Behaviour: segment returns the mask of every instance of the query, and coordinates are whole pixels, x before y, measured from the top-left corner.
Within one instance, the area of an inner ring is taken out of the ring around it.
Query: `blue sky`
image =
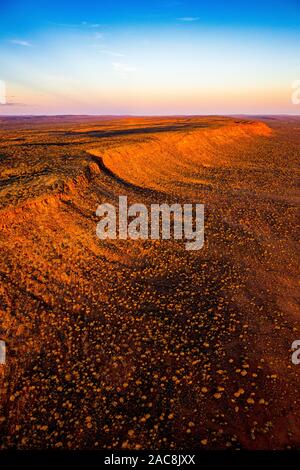
[[[300,79],[300,2],[294,0],[210,1],[178,1],[174,0],[148,1],[86,1],[78,3],[67,1],[39,1],[1,0],[0,58],[0,79],[6,83],[7,105],[0,105],[0,114],[173,114],[298,113],[298,108],[291,104],[291,86],[294,81]]]
[[[68,25],[79,24],[84,21],[94,24],[99,23],[117,26],[124,25],[148,24],[159,25],[173,24],[175,18],[184,18],[188,19],[199,18],[204,25],[211,26],[245,27],[250,26],[269,28],[284,27],[291,28],[300,26],[300,5],[298,0],[257,0],[247,1],[233,0],[223,1],[219,0],[205,1],[185,0],[181,1],[171,0],[160,0],[144,1],[138,0],[116,1],[104,1],[88,0],[81,2],[59,0],[47,1],[1,0],[1,14],[2,20],[1,35],[16,33],[24,33],[42,30],[47,26],[47,22],[56,22]]]

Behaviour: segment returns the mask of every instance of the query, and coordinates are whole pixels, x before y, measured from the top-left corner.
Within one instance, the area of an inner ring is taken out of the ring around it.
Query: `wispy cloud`
[[[101,44],[91,44],[91,48],[92,47],[96,49],[99,49],[99,53],[100,51],[101,53],[115,57],[125,57],[125,54],[115,51],[114,51],[110,49],[106,47],[108,46]]]
[[[19,39],[13,39],[9,41],[10,43],[21,46],[25,47],[29,47],[33,45],[29,42],[30,41]]]
[[[97,32],[94,34],[94,38],[97,39],[103,39],[104,35],[102,32]]]
[[[187,16],[186,17],[182,17],[178,18],[179,21],[188,22],[192,22],[197,21],[201,18],[199,17]]]
[[[30,105],[22,102],[6,102],[5,104],[1,104],[1,108],[6,107],[18,106],[22,107],[24,106],[28,106]]]
[[[86,21],[84,21],[81,23],[83,27],[84,26],[85,26],[89,28],[97,28],[101,26],[100,24],[96,23],[90,23]]]
[[[68,28],[98,28],[102,26],[98,23],[90,23],[86,21],[83,21],[79,23],[65,23],[53,22],[49,21],[48,24],[59,27]]]
[[[125,54],[113,51],[106,49],[101,49],[100,52],[104,54],[116,57],[125,57]]]
[[[128,64],[117,62],[113,62],[112,65],[114,69],[114,70],[120,74],[122,78],[127,78],[129,74],[134,72],[137,70],[136,67],[128,65]]]

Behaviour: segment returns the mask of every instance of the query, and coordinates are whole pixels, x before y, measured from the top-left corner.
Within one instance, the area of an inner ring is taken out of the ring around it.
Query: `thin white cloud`
[[[32,45],[29,41],[25,40],[17,39],[13,39],[9,41],[10,43],[21,46],[26,47],[30,47]]]
[[[101,51],[100,52],[104,54],[116,57],[125,57],[125,54],[124,54],[117,52],[105,49],[101,49]]]
[[[91,23],[84,21],[81,23],[84,26],[91,28],[97,28],[101,26],[100,24],[96,23]]]
[[[78,29],[89,28],[99,28],[102,26],[98,23],[90,23],[86,21],[83,21],[79,23],[64,23],[54,22],[48,21],[47,23],[51,25],[66,28],[74,28]]]
[[[128,64],[117,62],[113,62],[112,65],[114,69],[117,73],[119,73],[122,78],[128,78],[128,76],[129,74],[134,72],[137,70],[136,67],[128,65]]]
[[[118,62],[113,62],[112,64],[115,70],[118,71],[125,73],[132,72],[136,71],[136,67],[130,66],[126,64]]]
[[[106,45],[97,43],[94,43],[90,46],[96,49],[99,49],[99,53],[100,51],[101,53],[115,57],[125,57],[126,55],[126,54],[111,50]]]
[[[97,32],[94,34],[94,38],[97,39],[103,39],[104,35],[102,32]]]
[[[201,18],[199,17],[187,16],[185,17],[181,17],[177,19],[184,22],[192,22],[197,21]]]
[[[22,107],[27,106],[33,106],[25,103],[19,102],[6,102],[5,104],[1,105],[1,107],[3,106],[5,107],[18,106]]]

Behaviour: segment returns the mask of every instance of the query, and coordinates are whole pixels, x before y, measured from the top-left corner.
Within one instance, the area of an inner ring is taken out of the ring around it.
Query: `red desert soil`
[[[0,372],[0,447],[25,449],[44,448],[170,449],[211,448],[279,449],[300,447],[300,367],[291,363],[291,343],[299,338],[299,227],[298,223],[299,191],[300,120],[289,118],[263,118],[260,122],[239,118],[122,118],[55,117],[51,118],[0,118],[0,201],[1,239],[0,338],[7,342],[7,363]],[[100,241],[96,236],[96,208],[103,201],[118,205],[118,195],[127,195],[130,203],[205,203],[205,247],[199,251],[186,251],[182,241]]]

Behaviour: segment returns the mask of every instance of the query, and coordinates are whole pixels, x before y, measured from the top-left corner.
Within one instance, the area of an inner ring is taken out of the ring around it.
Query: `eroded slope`
[[[222,118],[185,118],[87,119],[55,118],[38,120],[1,120],[1,248],[1,336],[8,344],[8,363],[2,371],[0,423],[2,447],[33,448],[228,448],[270,448],[299,447],[299,371],[291,364],[290,345],[299,334],[299,317],[297,188],[300,123],[277,122],[268,124]],[[95,234],[97,205],[103,202],[117,204],[119,195],[127,195],[130,202],[204,202],[206,210],[206,241],[204,250],[188,253],[180,241],[99,241]]]

